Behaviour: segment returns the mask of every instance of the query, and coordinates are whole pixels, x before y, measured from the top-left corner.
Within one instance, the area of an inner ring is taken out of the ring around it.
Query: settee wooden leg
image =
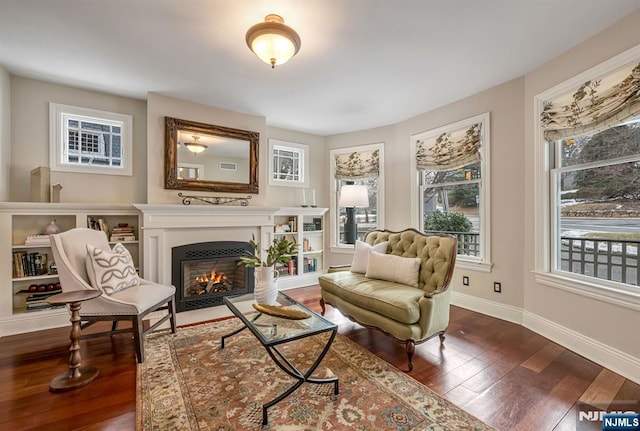
[[[323,299],[321,297],[319,302],[321,307],[321,315],[324,316],[325,314],[325,303]]]
[[[409,340],[405,342],[406,344],[406,348],[408,360],[408,367],[409,371],[413,371],[413,362],[412,362],[414,351],[415,353],[415,343],[413,340]]]
[[[445,340],[446,336],[445,338],[445,331],[443,331],[439,333],[440,343],[443,344]]]

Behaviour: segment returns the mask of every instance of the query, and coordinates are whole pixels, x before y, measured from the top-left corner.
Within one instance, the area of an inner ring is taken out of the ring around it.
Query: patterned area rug
[[[339,377],[340,394],[334,397],[332,384],[304,384],[288,397],[268,410],[269,424],[262,428],[262,405],[282,393],[295,381],[278,368],[255,337],[246,330],[226,340],[225,349],[220,349],[220,337],[241,326],[241,322],[235,318],[181,329],[176,334],[156,333],[145,338],[145,362],[138,367],[137,408],[137,430],[284,430],[288,431],[309,430],[387,430],[410,431],[427,430],[490,430],[493,429],[440,397],[410,377],[345,337],[338,334],[330,350],[317,371],[326,373],[327,369]],[[324,334],[280,345],[280,350],[301,370],[307,369],[324,345]]]

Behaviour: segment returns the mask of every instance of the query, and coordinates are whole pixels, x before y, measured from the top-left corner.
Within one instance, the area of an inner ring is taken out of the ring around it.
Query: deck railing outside
[[[565,236],[561,236],[561,270],[637,286],[640,285],[640,273],[638,269],[638,251],[640,240],[616,240],[600,238],[580,238]]]

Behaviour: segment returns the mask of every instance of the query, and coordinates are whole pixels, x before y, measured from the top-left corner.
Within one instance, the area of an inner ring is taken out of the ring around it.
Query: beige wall
[[[11,99],[10,74],[0,65],[0,201],[7,201],[9,196],[10,175],[11,153],[11,135],[10,137],[11,125],[10,100]]]
[[[609,28],[530,73],[525,76],[525,157],[527,161],[524,172],[524,207],[525,211],[524,262],[523,280],[526,310],[529,312],[590,338],[617,349],[636,358],[640,358],[640,343],[630,341],[629,336],[640,323],[640,312],[592,298],[537,283],[532,272],[535,268],[535,241],[533,227],[536,223],[534,177],[534,161],[533,123],[534,107],[533,100],[536,95],[563,82],[584,71],[640,43],[640,11],[629,15]]]
[[[61,192],[61,202],[104,202],[117,203],[146,202],[146,103],[142,101],[35,80],[17,76],[11,76],[11,163],[9,200],[17,202],[30,201],[30,171],[39,166],[49,166],[49,102],[53,102],[129,115],[133,116],[133,176],[104,175],[61,172],[51,172],[51,184],[60,183],[63,188]]]

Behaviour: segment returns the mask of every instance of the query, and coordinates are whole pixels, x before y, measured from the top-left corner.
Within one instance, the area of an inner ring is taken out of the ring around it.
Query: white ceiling
[[[12,74],[143,99],[153,92],[236,111],[265,117],[269,125],[322,135],[327,135],[393,124],[522,75],[595,34],[640,7],[640,0],[175,0],[0,0],[0,63]],[[267,13],[278,13],[302,38],[302,48],[296,57],[274,70],[253,55],[245,44],[245,32],[251,25],[263,21]]]

